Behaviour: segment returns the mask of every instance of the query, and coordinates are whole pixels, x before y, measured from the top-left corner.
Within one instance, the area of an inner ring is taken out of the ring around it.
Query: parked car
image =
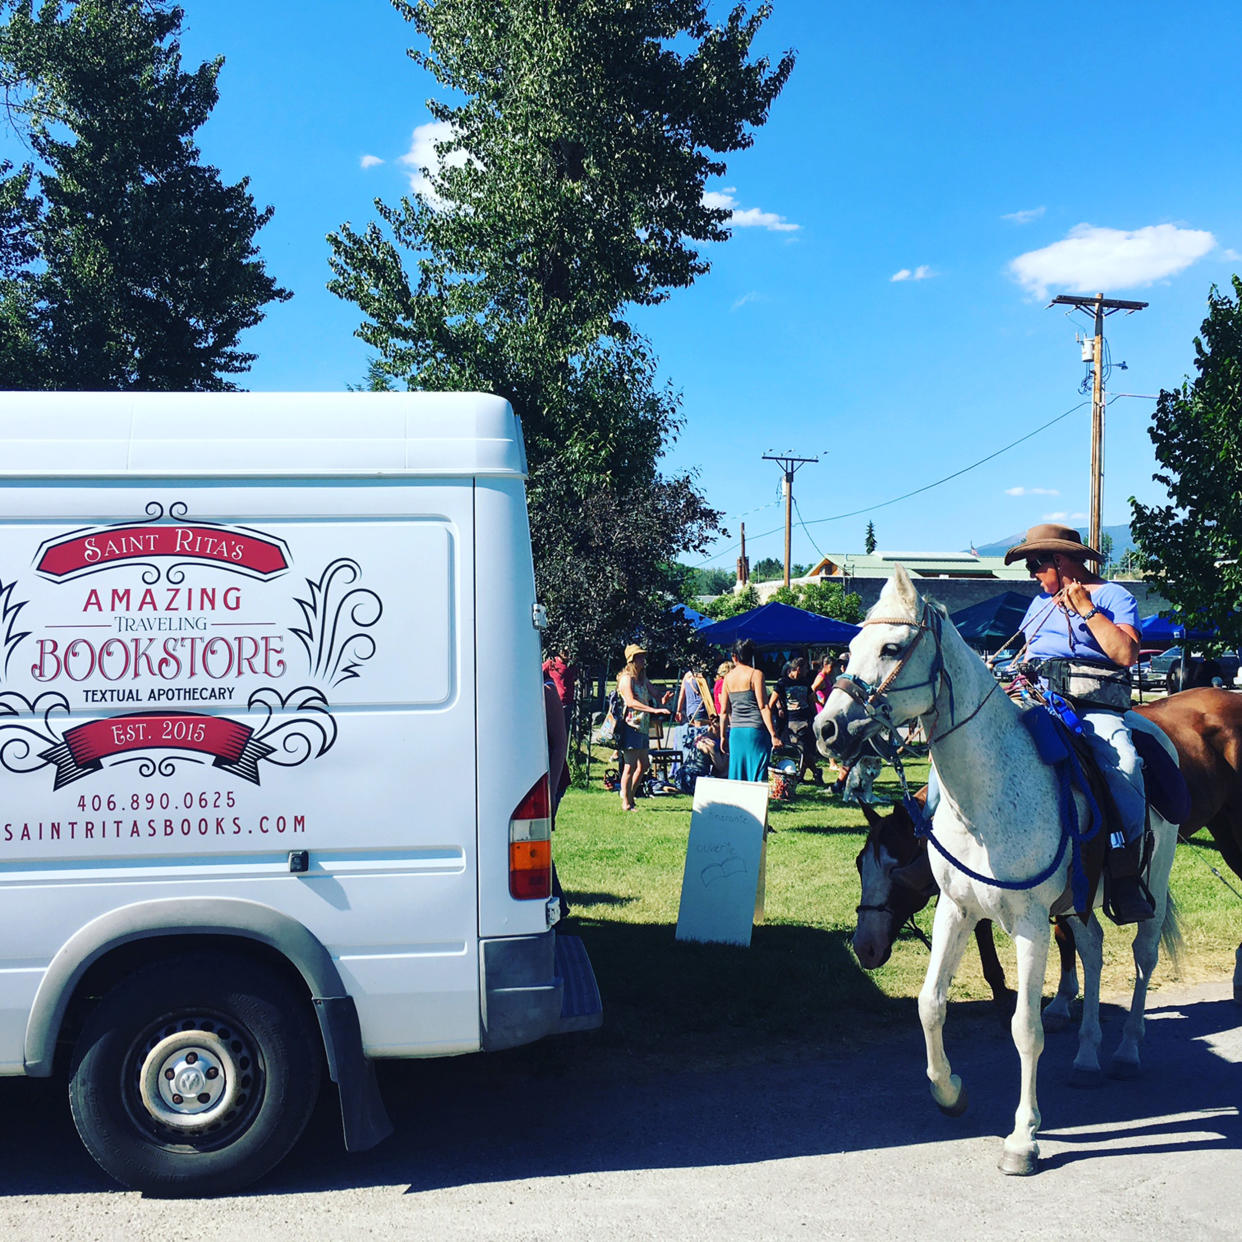
[[[1182,647],[1173,647],[1151,659],[1149,672],[1150,684],[1155,688],[1164,687],[1171,693],[1193,686],[1212,684],[1218,676],[1225,686],[1241,685],[1242,659],[1236,651],[1228,651],[1207,657],[1198,652],[1191,652],[1189,674],[1184,676],[1184,653]]]
[[[1018,671],[1014,662],[1020,651],[1020,647],[1015,646],[1002,649],[988,658],[989,664],[994,674],[1001,682],[1006,683],[1013,680]]]
[[[1162,648],[1140,649],[1138,661],[1130,667],[1132,687],[1137,690],[1164,689],[1167,678],[1167,666],[1158,672],[1152,672],[1152,661],[1163,654]]]

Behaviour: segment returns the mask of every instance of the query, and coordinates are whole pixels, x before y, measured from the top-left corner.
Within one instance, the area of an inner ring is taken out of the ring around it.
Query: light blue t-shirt
[[[1042,593],[1031,602],[1020,627],[1029,644],[1026,655],[1032,658],[1070,658],[1111,662],[1090,632],[1088,624],[1076,613],[1069,613],[1053,603],[1050,595]],[[1115,582],[1106,582],[1091,593],[1092,603],[1115,624],[1132,626],[1137,632],[1139,624],[1137,600],[1126,588]]]

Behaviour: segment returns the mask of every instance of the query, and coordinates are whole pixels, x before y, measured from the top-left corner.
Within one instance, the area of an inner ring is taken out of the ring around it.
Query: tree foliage
[[[679,565],[681,589],[678,596],[683,602],[694,605],[699,597],[714,596],[730,591],[736,579],[735,571],[714,568],[694,567]]]
[[[1161,470],[1153,477],[1167,489],[1171,504],[1146,506],[1131,498],[1131,529],[1140,549],[1144,575],[1152,579],[1180,616],[1192,621],[1208,621],[1218,626],[1220,643],[1234,648],[1242,643],[1242,490],[1238,487],[1242,472],[1242,280],[1233,276],[1234,298],[1211,287],[1208,315],[1194,341],[1196,377],[1175,390],[1161,390],[1149,432]]]
[[[772,581],[784,578],[784,561],[775,557],[765,557],[757,561],[751,572],[751,579],[755,581]],[[791,563],[790,570],[791,577],[799,577],[808,572],[810,566],[798,563]]]
[[[864,550],[867,555],[871,555],[875,553],[877,544],[874,523],[869,521],[865,530],[864,543]]]
[[[861,597],[854,593],[845,591],[841,584],[823,581],[792,584],[790,588],[780,587],[771,596],[772,601],[784,603],[824,616],[852,624],[856,624],[861,621],[863,614]]]
[[[391,206],[377,201],[378,220],[357,231],[349,222],[329,237],[333,292],[357,304],[365,316],[358,333],[396,380],[418,389],[482,389],[508,397],[523,421],[531,470],[529,490],[540,594],[549,608],[549,641],[588,660],[605,658],[667,605],[668,568],[680,553],[700,550],[720,522],[687,476],[664,477],[658,462],[680,427],[678,394],[658,382],[651,347],[622,318],[628,306],[655,304],[708,270],[699,246],[726,238],[727,211],[703,201],[707,179],[726,171],[720,155],[746,148],[793,67],[788,55],[775,66],[751,56],[751,45],[770,10],[739,5],[717,26],[690,0],[391,0],[425,43],[410,56],[436,79],[451,102],[428,101],[441,137],[424,189]]]
[[[703,611],[715,620],[724,620],[756,608],[760,605],[757,589],[753,584],[748,584],[741,591],[722,595],[706,603]]]
[[[273,209],[257,210],[244,180],[227,186],[216,168],[203,164],[192,136],[207,120],[218,99],[217,84],[222,58],[183,72],[178,39],[184,11],[161,0],[41,0],[16,0],[0,30],[0,68],[10,116],[35,159],[0,183],[0,361],[2,386],[80,389],[231,390],[237,386],[225,378],[246,371],[255,356],[238,348],[240,333],[262,320],[264,305],[290,297],[266,272],[253,240]]]

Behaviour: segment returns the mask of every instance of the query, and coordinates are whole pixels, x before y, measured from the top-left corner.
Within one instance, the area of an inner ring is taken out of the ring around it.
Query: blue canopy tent
[[[759,650],[776,650],[807,647],[845,647],[859,631],[858,627],[781,603],[772,602],[750,611],[706,626],[698,631],[698,636],[715,645],[727,648],[740,639],[749,638]]]
[[[1142,645],[1153,647],[1163,645],[1167,647],[1186,641],[1193,643],[1200,643],[1214,638],[1217,632],[1215,628],[1205,629],[1186,629],[1184,624],[1156,615],[1141,618],[1139,623]]]
[[[1013,591],[1007,591],[979,603],[959,610],[950,616],[954,626],[966,641],[973,646],[993,650],[1017,633],[1030,603],[1030,598]]]
[[[690,622],[694,630],[699,630],[714,623],[711,618],[695,609],[683,603],[676,603],[669,610],[676,615],[680,615]]]

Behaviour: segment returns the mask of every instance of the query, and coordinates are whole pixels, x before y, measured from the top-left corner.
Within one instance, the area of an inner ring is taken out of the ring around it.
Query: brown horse
[[[1136,713],[1162,730],[1174,744],[1190,793],[1189,811],[1179,824],[1179,837],[1184,840],[1207,825],[1228,867],[1242,877],[1242,695],[1211,687],[1188,690],[1135,709]],[[908,918],[926,905],[936,890],[927,859],[927,842],[916,838],[911,818],[900,803],[884,816],[864,804],[862,809],[871,830],[856,862],[860,869],[867,852],[881,860],[890,881],[887,895],[871,892],[872,902],[859,907],[859,913],[888,913],[890,919],[860,921],[854,937],[854,950],[865,969],[874,969],[888,960],[894,939]],[[990,922],[981,920],[974,929],[985,976],[998,1003],[1005,995],[1004,974],[996,955]],[[1057,939],[1063,972],[1054,1013],[1059,1019],[1069,998],[1077,993],[1072,940],[1058,922]],[[1237,951],[1234,984],[1234,999],[1242,1003],[1242,943]]]
[[[1185,691],[1134,709],[1143,717],[1160,728],[1173,743],[1179,755],[1179,766],[1189,785],[1190,810],[1179,827],[1179,839],[1184,841],[1206,824],[1228,868],[1242,878],[1242,695],[1209,686]],[[1242,1003],[1242,942],[1235,955],[1233,991],[1235,1001]]]

